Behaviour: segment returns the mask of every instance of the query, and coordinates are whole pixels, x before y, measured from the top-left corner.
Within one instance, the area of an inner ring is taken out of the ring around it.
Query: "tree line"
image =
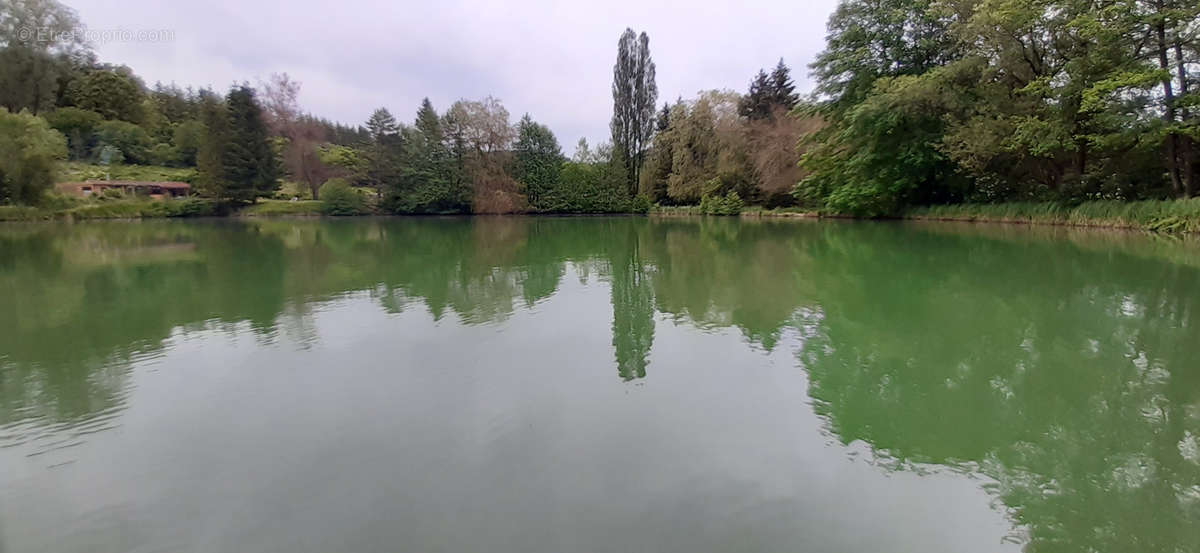
[[[515,212],[590,213],[644,211],[652,205],[698,205],[708,213],[735,213],[745,204],[804,207],[865,216],[892,215],[914,206],[968,202],[1126,200],[1196,196],[1200,45],[1200,6],[1181,0],[843,0],[830,18],[826,48],[810,66],[817,88],[802,98],[784,61],[751,77],[747,91],[711,90],[660,105],[648,34],[627,29],[618,39],[612,86],[611,140],[593,148],[583,139],[568,157],[550,128],[526,114],[515,122],[499,99],[459,100],[441,112],[426,98],[408,124],[380,106],[363,125],[343,125],[304,112],[299,105],[300,83],[281,73],[255,85],[238,83],[225,94],[161,84],[148,87],[127,67],[100,63],[88,45],[69,32],[46,33],[52,41],[21,40],[19,28],[75,29],[80,24],[73,11],[53,0],[21,0],[0,7],[0,104],[0,203],[36,204],[52,184],[58,160],[195,167],[195,193],[240,204],[271,196],[322,198],[334,213],[511,213]]]

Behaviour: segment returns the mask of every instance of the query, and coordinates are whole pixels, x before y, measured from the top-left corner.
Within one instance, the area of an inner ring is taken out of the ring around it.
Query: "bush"
[[[121,151],[124,155],[126,161],[135,164],[148,164],[153,141],[143,128],[124,121],[111,120],[102,122],[97,126],[96,135],[98,144],[109,145]]]
[[[703,214],[707,215],[726,216],[739,215],[744,207],[744,203],[735,190],[724,196],[715,196],[705,195],[702,197],[699,210]]]
[[[642,214],[650,213],[649,212],[652,206],[652,201],[648,196],[640,194],[630,201],[628,209],[629,213]]]
[[[349,216],[362,214],[366,211],[364,199],[361,194],[348,185],[344,180],[335,178],[328,181],[320,188],[319,194],[322,204],[322,213],[335,216]]]
[[[102,123],[103,117],[98,113],[73,107],[62,107],[46,115],[47,120],[51,127],[63,134],[67,138],[69,152],[71,159],[84,159],[90,155],[94,144],[96,128]]]
[[[0,107],[0,204],[7,203],[36,204],[54,181],[56,162],[67,156],[66,140],[60,133],[52,129],[44,119],[24,112],[14,114]]]
[[[543,191],[539,206],[540,211],[550,213],[619,213],[629,211],[631,202],[626,190],[623,172],[613,164],[602,162],[593,163],[565,162],[560,172],[558,181]]]
[[[116,188],[105,188],[97,198],[102,201],[119,200],[125,199],[126,195],[122,189]]]
[[[70,215],[79,219],[134,218],[189,217],[222,215],[222,207],[213,200],[194,198],[172,200],[146,200],[142,199],[104,202],[82,206],[69,211]]]
[[[171,166],[180,164],[180,156],[172,145],[165,143],[157,143],[148,151],[148,160],[152,165]]]
[[[314,216],[321,215],[324,211],[324,202],[311,200],[286,201],[282,200],[261,200],[253,204],[241,207],[237,214],[244,216]]]

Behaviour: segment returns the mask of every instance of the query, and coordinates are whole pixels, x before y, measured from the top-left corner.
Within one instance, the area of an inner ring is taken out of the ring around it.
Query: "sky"
[[[823,47],[826,20],[838,0],[747,2],[703,0],[655,2],[647,0],[473,1],[412,2],[349,0],[340,2],[217,0],[190,2],[151,0],[63,0],[75,9],[93,37],[120,29],[112,38],[92,41],[102,62],[128,65],[150,85],[160,82],[225,90],[235,82],[259,83],[273,73],[285,72],[301,83],[300,102],[305,111],[343,123],[362,124],[376,107],[386,107],[401,121],[411,122],[422,98],[429,97],[441,112],[457,99],[479,99],[490,95],[502,100],[514,121],[526,112],[552,129],[568,154],[582,136],[594,145],[607,139],[612,107],[611,84],[618,39],[626,27],[649,34],[651,56],[656,64],[659,101],[693,97],[701,90],[727,88],[743,92],[759,68],[771,69],[782,56],[790,67],[800,93],[811,89],[807,66]],[[138,41],[137,31],[150,38]]]

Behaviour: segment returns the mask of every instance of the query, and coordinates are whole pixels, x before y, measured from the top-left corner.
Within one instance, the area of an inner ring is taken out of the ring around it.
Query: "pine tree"
[[[372,141],[376,143],[381,143],[393,140],[399,135],[399,126],[396,120],[386,108],[381,107],[375,110],[366,123],[366,127]]]
[[[233,88],[226,97],[229,127],[229,137],[223,154],[225,186],[222,196],[236,202],[253,202],[259,197],[268,195],[278,189],[279,166],[277,158],[269,140],[269,134],[261,106],[256,102],[254,90],[245,84]]]
[[[199,174],[199,192],[207,197],[222,198],[226,185],[226,178],[224,160],[224,152],[229,140],[229,124],[228,113],[222,100],[210,91],[204,90],[200,92],[200,114],[204,129],[203,138],[197,152],[197,166]]]
[[[670,126],[670,107],[668,103],[664,102],[662,109],[659,112],[656,121],[656,133],[661,133],[667,130]]]
[[[779,62],[771,74],[770,79],[770,92],[768,100],[772,107],[782,108],[786,111],[789,111],[796,106],[799,100],[798,96],[795,92],[795,87],[790,75],[790,69],[785,65],[784,61],[781,57]]]
[[[751,82],[748,93],[744,96],[739,104],[739,115],[752,119],[765,119],[771,115],[771,99],[773,95],[773,84],[767,73],[761,69]]]
[[[461,179],[457,161],[451,151],[443,129],[443,122],[427,97],[418,110],[413,127],[401,129],[400,154],[396,161],[396,178],[385,183],[387,194],[384,204],[389,210],[398,213],[434,213],[461,212],[470,209],[470,190]]]
[[[444,139],[439,115],[428,98],[424,98],[421,106],[418,111],[415,123],[416,128],[420,131],[426,141],[430,144],[441,144]]]
[[[365,168],[364,181],[376,191],[377,196],[382,197],[385,191],[398,185],[400,148],[402,142],[399,124],[386,108],[375,109],[365,125],[370,142],[364,150]],[[394,189],[391,196],[395,196]]]

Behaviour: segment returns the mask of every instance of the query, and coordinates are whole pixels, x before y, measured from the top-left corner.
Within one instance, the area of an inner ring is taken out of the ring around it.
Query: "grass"
[[[817,217],[818,213],[810,209],[798,207],[774,208],[766,208],[759,206],[745,206],[739,214],[743,217]],[[650,215],[667,216],[698,216],[704,214],[701,206],[696,205],[674,206],[664,206],[655,204],[649,211]]]
[[[237,214],[247,216],[312,216],[321,215],[324,202],[311,200],[290,201],[284,200],[261,200],[256,203],[242,208]]]
[[[53,218],[54,212],[40,208],[27,206],[4,205],[0,207],[0,221],[29,221],[44,220]]]
[[[1132,202],[1110,201],[1091,201],[1072,206],[1058,203],[1029,203],[967,204],[923,207],[910,210],[905,214],[905,218],[921,220],[942,220],[1019,223],[1138,229],[1170,233],[1200,232],[1200,197],[1186,200],[1152,200]]]
[[[196,180],[197,172],[195,168],[180,168],[146,165],[120,165],[106,166],[75,161],[64,163],[59,173],[58,182],[77,182],[89,180],[105,180],[107,175],[113,180],[146,181],[171,181],[192,183]]]
[[[147,200],[139,199],[119,200],[84,204],[62,212],[65,216],[75,219],[147,218],[215,216],[221,213],[221,206],[213,200],[187,198],[171,200]]]

